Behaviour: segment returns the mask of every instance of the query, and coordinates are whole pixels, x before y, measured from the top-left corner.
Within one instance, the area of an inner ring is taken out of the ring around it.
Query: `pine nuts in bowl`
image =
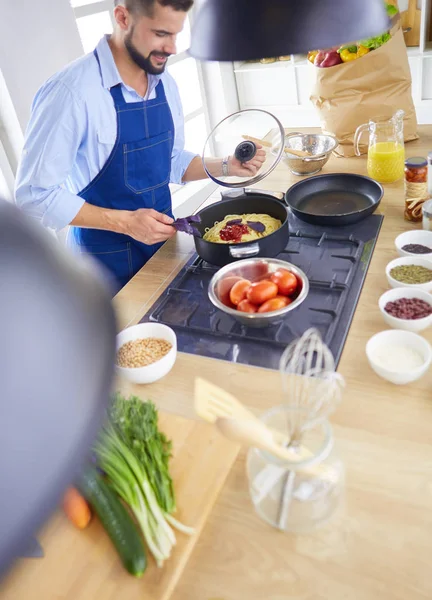
[[[152,383],[162,378],[170,372],[176,360],[177,348],[177,340],[175,332],[165,325],[156,323],[142,323],[123,330],[117,336],[117,345],[116,368],[118,374],[132,382],[142,384]]]

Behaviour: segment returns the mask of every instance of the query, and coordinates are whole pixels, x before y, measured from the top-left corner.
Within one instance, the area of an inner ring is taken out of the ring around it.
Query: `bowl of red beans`
[[[413,290],[412,288],[398,287],[385,292],[379,299],[379,307],[385,322],[392,328],[401,329],[408,331],[417,332],[424,330],[432,324],[432,295],[423,290]]]

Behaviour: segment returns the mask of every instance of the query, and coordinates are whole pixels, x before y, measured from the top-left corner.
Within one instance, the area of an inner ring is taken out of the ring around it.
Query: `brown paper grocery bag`
[[[340,156],[350,157],[355,155],[353,142],[355,132],[358,126],[372,119],[388,119],[399,109],[404,110],[404,141],[410,141],[418,138],[416,114],[411,91],[411,74],[402,30],[398,27],[391,39],[379,48],[354,61],[327,68],[314,67],[317,73],[316,85],[310,97],[319,114],[323,131],[336,135],[340,143],[334,154]],[[363,153],[367,153],[367,145],[360,147]],[[367,140],[366,135],[364,139],[365,144]]]

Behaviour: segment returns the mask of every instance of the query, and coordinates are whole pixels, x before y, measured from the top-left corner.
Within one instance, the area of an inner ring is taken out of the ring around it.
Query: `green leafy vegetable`
[[[351,53],[356,53],[358,50],[358,48],[356,44],[352,45],[345,45],[339,48],[337,51],[340,54],[342,51],[347,50]]]
[[[144,402],[136,397],[132,397],[127,400],[117,394],[110,410],[110,418],[125,443],[144,467],[159,504],[165,512],[172,513],[175,509],[175,498],[172,480],[169,473],[169,460],[171,456],[172,443],[158,429],[158,415],[155,405],[150,402]]]
[[[399,12],[397,7],[393,5],[389,4],[386,3],[386,8],[388,16],[392,17],[396,15]]]
[[[386,32],[378,36],[361,41],[360,44],[367,48],[371,50],[374,50],[378,48],[384,44],[391,39],[391,35],[387,32]]]

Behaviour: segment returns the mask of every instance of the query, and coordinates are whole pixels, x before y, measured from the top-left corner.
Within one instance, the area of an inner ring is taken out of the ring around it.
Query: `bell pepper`
[[[315,57],[317,56],[318,52],[318,50],[312,50],[314,51],[309,51],[307,57],[308,61],[314,64]]]
[[[367,54],[370,50],[362,45],[356,46],[358,45],[351,45],[349,46],[344,46],[339,49],[338,52],[341,58],[344,63],[352,61],[357,59]]]
[[[370,52],[370,49],[360,44],[358,47],[357,56],[359,58],[365,55]]]
[[[336,66],[342,62],[341,58],[337,50],[331,49],[329,50],[319,51],[315,58],[314,63],[315,66],[324,68],[329,67]]]

